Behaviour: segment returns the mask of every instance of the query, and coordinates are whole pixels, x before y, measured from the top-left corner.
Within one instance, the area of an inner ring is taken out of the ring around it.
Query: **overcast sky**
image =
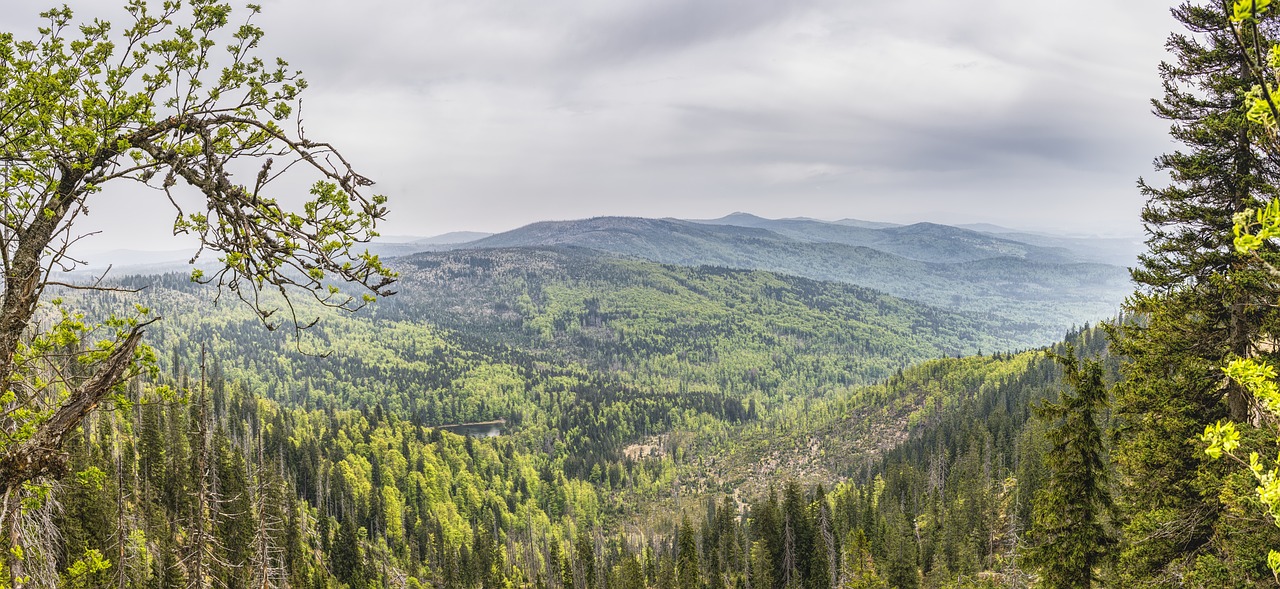
[[[1166,0],[919,0],[911,2],[836,0],[262,0],[267,55],[279,55],[304,72],[310,83],[303,110],[310,137],[334,142],[391,198],[392,218],[382,233],[428,235],[457,230],[501,231],[538,220],[620,215],[704,218],[742,210],[769,217],[801,216],[896,221],[980,222],[1083,233],[1138,234],[1141,199],[1133,185],[1140,175],[1152,176],[1151,159],[1169,147],[1165,124],[1149,114],[1148,99],[1160,91],[1156,70],[1167,34],[1175,27]],[[164,246],[166,214],[158,201],[154,218],[100,237],[99,246]],[[105,228],[153,209],[114,194],[113,206],[92,208],[93,223]],[[8,7],[0,25],[18,32],[35,22]]]

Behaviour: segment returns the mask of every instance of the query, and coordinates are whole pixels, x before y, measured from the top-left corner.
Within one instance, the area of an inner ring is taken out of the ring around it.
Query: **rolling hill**
[[[803,242],[830,243],[867,247],[918,261],[952,263],[999,257],[1012,257],[1042,262],[1063,263],[1084,261],[1074,252],[1065,247],[1043,247],[967,229],[932,223],[917,223],[909,225],[846,224],[799,218],[771,220],[744,213],[735,213],[719,219],[698,221],[705,224],[760,228]]]
[[[668,219],[605,217],[586,220],[538,223],[465,244],[465,250],[570,246],[673,265],[756,269],[818,280],[854,284],[947,309],[983,314],[1036,337],[1035,341],[1046,344],[1057,339],[1070,327],[1111,315],[1130,290],[1127,271],[1115,265],[1062,261],[1056,250],[1041,250],[1024,245],[1019,256],[958,256],[962,261],[921,261],[870,247],[825,241],[802,241],[763,228],[698,223]],[[925,224],[886,229],[901,237],[897,243],[910,244],[912,234],[926,234],[937,240],[960,236],[970,239],[978,233]],[[949,249],[939,245],[916,248],[917,255],[925,258],[926,250]],[[975,239],[974,243],[990,248],[1005,242]],[[1035,259],[1042,252],[1049,260]]]

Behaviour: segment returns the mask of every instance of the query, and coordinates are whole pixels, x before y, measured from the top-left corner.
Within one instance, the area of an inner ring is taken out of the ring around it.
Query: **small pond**
[[[492,421],[468,423],[460,424],[437,426],[439,429],[461,435],[480,438],[496,437],[506,433],[506,421],[502,419]]]

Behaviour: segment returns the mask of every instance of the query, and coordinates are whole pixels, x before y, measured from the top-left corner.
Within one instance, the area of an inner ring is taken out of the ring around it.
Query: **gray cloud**
[[[578,25],[572,36],[570,62],[587,65],[612,64],[669,54],[722,39],[737,37],[774,24],[785,19],[800,7],[800,2],[792,0],[705,0],[694,2],[679,0],[656,0],[648,2],[614,3],[617,9],[587,19]]]
[[[387,233],[428,234],[460,229],[501,230],[536,220],[606,214],[701,217],[742,210],[770,216],[857,217],[891,220],[977,221],[1081,231],[1136,232],[1141,201],[1132,184],[1168,146],[1164,124],[1148,114],[1148,98],[1160,92],[1156,69],[1171,21],[1166,2],[1098,0],[1030,3],[1012,0],[922,0],[905,4],[862,0],[546,0],[516,3],[509,0],[266,0],[259,23],[269,32],[263,52],[284,57],[305,72],[311,83],[304,109],[309,134],[341,145],[392,199],[394,216]],[[0,17],[0,30],[30,30],[34,21],[10,11]],[[94,211],[95,223],[109,230],[123,217],[108,207]],[[137,229],[102,239],[128,242]]]

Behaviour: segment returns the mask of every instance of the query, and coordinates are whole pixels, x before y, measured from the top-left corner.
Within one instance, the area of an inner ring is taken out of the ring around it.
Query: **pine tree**
[[[784,547],[782,580],[785,588],[795,584],[806,584],[814,549],[813,535],[801,489],[797,482],[789,481],[785,488],[782,508]]]
[[[618,589],[645,589],[645,582],[642,568],[638,559],[634,554],[623,558],[620,567],[619,584]]]
[[[1141,266],[1131,271],[1141,290],[1132,307],[1139,313],[1150,314],[1171,303],[1177,303],[1176,312],[1198,339],[1190,343],[1189,354],[1214,361],[1226,354],[1249,356],[1275,293],[1266,287],[1265,273],[1235,253],[1232,241],[1233,215],[1278,196],[1274,184],[1280,177],[1280,165],[1259,150],[1243,110],[1244,96],[1255,83],[1237,47],[1228,19],[1217,1],[1202,7],[1187,3],[1172,12],[1196,36],[1173,34],[1167,43],[1179,62],[1160,65],[1166,96],[1153,102],[1157,116],[1172,121],[1171,136],[1188,148],[1160,156],[1155,162],[1157,170],[1168,172],[1175,181],[1167,187],[1155,187],[1140,179],[1140,191],[1149,199],[1141,215],[1149,234],[1149,251],[1140,256]],[[1238,385],[1227,390],[1230,417],[1238,421],[1248,419],[1248,398]]]
[[[222,498],[215,511],[212,531],[214,539],[220,547],[223,561],[218,568],[221,582],[228,585],[243,583],[254,547],[255,523],[245,459],[239,448],[233,445],[222,428],[218,427],[214,433],[212,448],[218,491]]]
[[[814,556],[810,561],[810,570],[809,574],[810,586],[816,589],[831,589],[838,578],[838,568],[839,548],[836,542],[835,533],[831,525],[829,509],[820,485],[816,493],[815,503],[817,507],[816,527],[817,527],[814,545]]]
[[[673,558],[668,554],[662,554],[659,558],[659,571],[657,585],[657,589],[677,589],[676,570],[676,564]]]
[[[266,589],[284,586],[287,571],[285,560],[286,549],[279,540],[283,534],[287,516],[284,511],[286,487],[284,481],[265,464],[261,441],[259,437],[256,461],[251,465],[254,472],[253,483],[250,488],[250,506],[255,524],[251,553],[248,564],[251,585],[256,588]]]
[[[564,551],[560,567],[562,575],[562,585],[563,589],[580,589],[575,581],[574,569],[573,564],[570,559],[570,552]]]
[[[783,539],[784,544],[782,566],[782,582],[784,589],[793,589],[798,583],[798,575],[796,569],[796,545],[794,529],[790,515],[785,515]]]
[[[1148,202],[1143,212],[1150,249],[1132,275],[1140,287],[1125,309],[1136,318],[1111,331],[1120,355],[1128,358],[1113,404],[1117,418],[1114,449],[1124,521],[1117,582],[1135,586],[1163,578],[1183,578],[1200,565],[1229,557],[1240,534],[1221,533],[1222,517],[1235,517],[1222,500],[1222,466],[1208,464],[1196,437],[1205,425],[1223,418],[1250,421],[1252,400],[1240,386],[1224,382],[1219,369],[1229,358],[1259,355],[1258,343],[1275,333],[1272,302],[1278,298],[1261,271],[1249,261],[1232,253],[1232,216],[1277,194],[1273,186],[1280,174],[1278,163],[1259,152],[1243,110],[1244,97],[1253,84],[1221,2],[1181,4],[1172,14],[1188,31],[1171,35],[1167,44],[1174,60],[1160,66],[1165,96],[1153,102],[1155,114],[1171,122],[1171,136],[1184,147],[1155,159],[1157,169],[1168,173],[1172,182],[1164,187],[1138,182]],[[1254,567],[1234,580],[1218,579],[1224,586],[1271,576],[1264,568]],[[1267,524],[1236,521],[1229,525],[1251,527]]]
[[[1042,587],[1049,589],[1091,587],[1097,579],[1097,570],[1115,540],[1107,526],[1112,504],[1102,432],[1098,420],[1108,403],[1101,362],[1097,360],[1077,360],[1073,346],[1067,345],[1064,354],[1054,356],[1062,366],[1064,381],[1074,392],[1063,390],[1058,403],[1045,402],[1036,408],[1037,417],[1050,423],[1046,436],[1052,445],[1045,462],[1049,471],[1047,484],[1036,493],[1033,524],[1030,533],[1031,546],[1025,557],[1031,566],[1039,570]]]
[[[562,564],[560,546],[560,542],[555,539],[551,539],[548,543],[546,562],[548,586],[554,589],[571,589],[573,585],[563,583],[564,575],[562,568]]]

